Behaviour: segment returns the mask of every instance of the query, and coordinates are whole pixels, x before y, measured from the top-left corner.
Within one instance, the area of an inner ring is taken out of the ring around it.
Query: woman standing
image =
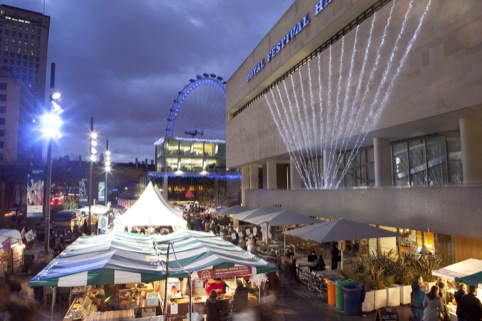
[[[209,297],[206,301],[207,311],[207,321],[220,321],[220,311],[219,302],[217,298],[217,294],[215,290],[211,290]]]
[[[440,299],[438,286],[432,286],[429,293],[425,297],[423,304],[424,309],[423,316],[423,321],[439,321],[442,311],[443,313],[443,308],[442,303]]]

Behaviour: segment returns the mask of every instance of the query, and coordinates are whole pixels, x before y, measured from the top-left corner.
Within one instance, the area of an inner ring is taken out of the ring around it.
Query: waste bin
[[[339,280],[339,277],[335,276],[325,276],[324,279],[327,284],[328,292],[328,304],[331,305],[336,305],[336,290],[333,281],[338,280]]]
[[[340,310],[344,310],[344,296],[342,287],[345,286],[351,285],[355,283],[353,280],[349,280],[339,279],[341,280],[336,280],[332,282],[335,284],[336,292],[336,308]]]
[[[354,283],[342,286],[344,301],[344,310],[346,316],[357,316],[361,315],[362,310],[362,303],[364,299],[362,291],[363,289],[362,285]]]

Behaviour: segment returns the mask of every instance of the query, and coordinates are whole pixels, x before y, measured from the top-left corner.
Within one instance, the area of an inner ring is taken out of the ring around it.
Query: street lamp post
[[[97,134],[94,130],[94,122],[93,117],[91,117],[90,136],[90,160],[89,183],[88,200],[89,210],[88,222],[89,228],[89,233],[92,234],[92,224],[91,226],[92,221],[91,216],[92,218],[92,208],[91,210],[92,202],[92,191],[93,169],[93,164],[96,160],[97,148]]]
[[[105,167],[105,205],[107,208],[108,204],[108,175],[111,169],[111,153],[109,149],[108,142],[108,138],[106,141],[106,148]]]
[[[42,130],[42,135],[47,138],[47,160],[45,184],[44,203],[45,232],[44,245],[44,252],[48,254],[49,248],[50,227],[51,215],[50,199],[51,197],[51,183],[52,161],[52,139],[56,139],[60,137],[60,129],[62,122],[59,116],[63,111],[59,104],[55,101],[60,98],[60,94],[54,91],[55,83],[55,63],[51,63],[50,89],[49,104],[49,109],[47,113],[43,115],[41,120]]]

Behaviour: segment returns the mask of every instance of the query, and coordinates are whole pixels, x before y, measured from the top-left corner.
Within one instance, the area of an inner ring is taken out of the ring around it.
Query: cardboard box
[[[148,307],[150,308],[145,307],[147,308],[142,308],[141,315],[141,317],[149,317],[156,316],[156,308],[154,307]]]
[[[151,293],[147,293],[146,298],[146,305],[150,307],[154,306],[158,306],[159,304],[159,294],[156,292],[149,292]]]

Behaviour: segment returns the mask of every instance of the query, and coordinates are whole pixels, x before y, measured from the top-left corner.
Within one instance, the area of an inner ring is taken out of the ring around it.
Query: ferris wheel
[[[195,79],[190,79],[190,83],[184,87],[182,91],[179,91],[173,105],[170,110],[170,114],[167,120],[166,137],[184,137],[214,139],[225,139],[225,128],[226,118],[225,101],[226,95],[225,84],[222,77],[206,73],[202,75],[197,75]]]

